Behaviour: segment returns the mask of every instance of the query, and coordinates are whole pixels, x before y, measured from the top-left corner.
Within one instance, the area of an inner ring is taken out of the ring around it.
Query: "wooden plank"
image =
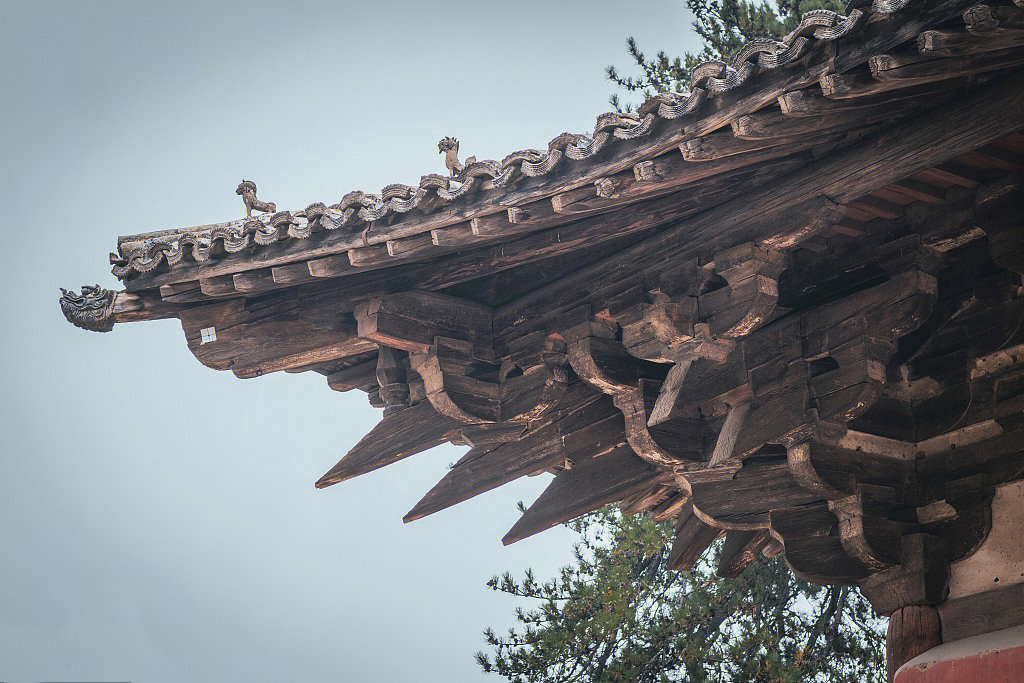
[[[501,543],[508,545],[638,492],[660,481],[669,481],[670,473],[661,472],[636,456],[628,446],[622,446],[606,454],[586,460],[571,469],[560,471],[552,482],[503,538]]]
[[[458,433],[459,424],[438,414],[428,402],[422,401],[416,405],[387,415],[367,434],[333,467],[316,482],[316,488],[324,488],[385,466],[445,442]]]
[[[948,642],[1024,624],[1024,583],[1019,583],[976,594],[943,602],[938,605],[938,613],[941,621],[943,642]]]

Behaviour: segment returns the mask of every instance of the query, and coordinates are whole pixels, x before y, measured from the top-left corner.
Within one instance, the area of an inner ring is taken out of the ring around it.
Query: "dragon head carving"
[[[115,292],[105,289],[97,285],[82,285],[80,294],[61,288],[62,293],[59,302],[65,318],[74,325],[83,329],[100,332],[107,332],[111,330],[115,322],[113,314]]]
[[[439,153],[444,153],[450,151],[457,153],[459,150],[459,143],[457,139],[453,137],[443,137],[438,143]]]

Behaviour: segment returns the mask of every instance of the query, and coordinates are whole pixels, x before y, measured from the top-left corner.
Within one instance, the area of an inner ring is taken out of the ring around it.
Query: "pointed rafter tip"
[[[387,415],[367,434],[331,469],[316,482],[315,488],[324,488],[385,466],[448,441],[461,426],[454,421],[438,414],[428,402],[424,401],[412,407]]]
[[[658,470],[637,456],[629,446],[621,446],[609,452],[586,460],[571,469],[562,470],[502,539],[503,545],[508,545],[597,509],[604,505],[618,501],[671,478],[671,472]]]
[[[499,444],[471,448],[445,475],[403,518],[403,523],[409,523],[448,508],[538,469],[539,465],[529,460],[515,457],[516,452]]]

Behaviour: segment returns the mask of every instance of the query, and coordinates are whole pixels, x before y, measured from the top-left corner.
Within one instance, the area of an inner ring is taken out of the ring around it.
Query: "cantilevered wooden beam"
[[[743,571],[768,545],[771,539],[767,529],[757,531],[728,531],[723,545],[718,567],[716,573],[720,578],[737,578]]]
[[[707,524],[693,513],[692,506],[688,504],[679,514],[676,526],[676,532],[667,565],[669,569],[684,571],[691,570],[706,550],[720,535],[723,531]]]
[[[333,467],[316,482],[316,488],[324,488],[385,466],[445,442],[457,434],[460,425],[454,421],[437,414],[428,402],[422,401],[416,405],[387,415],[367,434]]]
[[[635,455],[630,447],[622,446],[608,453],[586,460],[575,467],[559,472],[551,483],[506,535],[502,539],[503,544],[508,545],[633,494],[662,480],[668,481],[671,473],[661,472]]]

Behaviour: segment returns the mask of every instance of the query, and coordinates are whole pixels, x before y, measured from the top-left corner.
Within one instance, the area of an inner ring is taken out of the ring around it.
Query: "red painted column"
[[[964,683],[968,682],[993,683],[1019,683],[1024,680],[1024,625],[947,643],[932,649],[909,661],[896,672],[895,683]]]

